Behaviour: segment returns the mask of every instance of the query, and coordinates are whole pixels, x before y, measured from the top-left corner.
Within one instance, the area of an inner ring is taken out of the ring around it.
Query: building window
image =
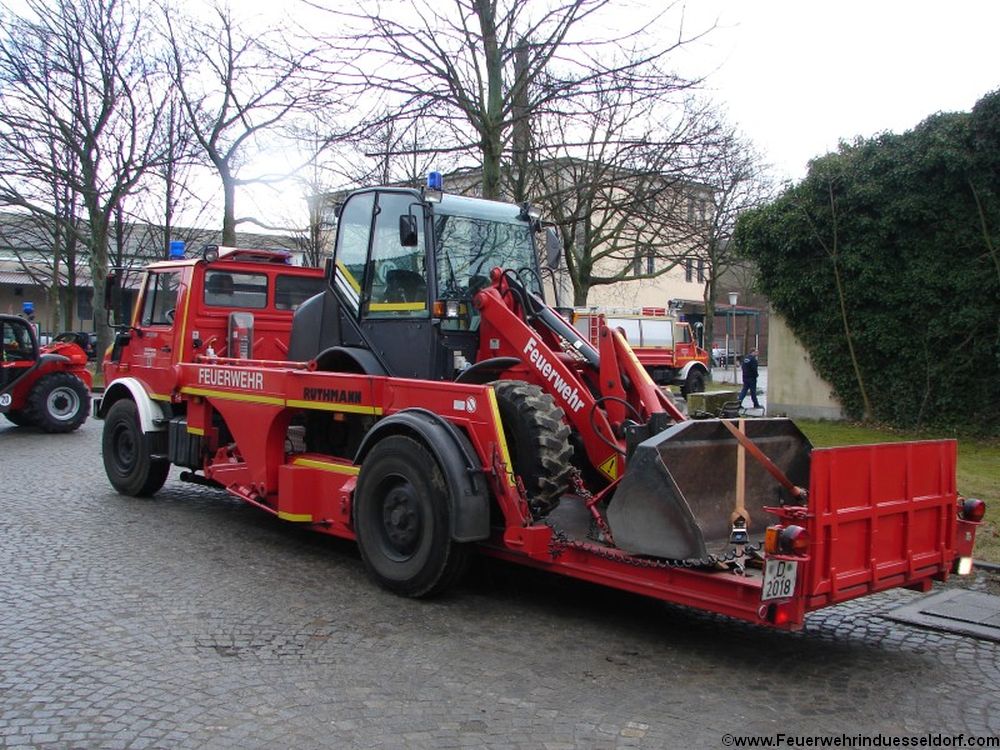
[[[697,277],[699,283],[705,283],[705,263],[704,259],[698,259],[697,268]]]
[[[647,275],[653,275],[655,272],[655,255],[653,250],[648,250],[646,256],[646,271]]]
[[[77,318],[81,321],[93,319],[93,289],[80,289],[77,293]]]
[[[685,262],[685,282],[693,282],[693,260],[689,258]]]

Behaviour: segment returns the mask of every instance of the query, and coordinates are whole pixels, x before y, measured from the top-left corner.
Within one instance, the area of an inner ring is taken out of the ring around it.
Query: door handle
[[[171,351],[171,347],[169,346],[165,346],[161,347],[160,351],[164,353],[170,353]]]

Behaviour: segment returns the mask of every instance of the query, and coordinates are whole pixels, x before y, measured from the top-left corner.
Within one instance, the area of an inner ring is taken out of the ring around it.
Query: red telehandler
[[[87,369],[87,356],[85,351],[74,342],[60,339],[48,345],[40,346],[35,335],[34,326],[25,319],[11,315],[0,315],[0,339],[2,343],[0,354],[0,413],[17,426],[35,426],[49,433],[63,433],[78,429],[87,418],[90,408],[91,373]]]
[[[150,494],[161,488],[171,465],[185,468],[180,479],[215,486],[280,519],[357,542],[368,573],[377,583],[403,596],[425,596],[444,590],[458,579],[472,550],[529,566],[774,627],[799,629],[808,611],[897,585],[925,590],[958,567],[967,573],[982,502],[957,496],[953,440],[816,450],[787,419],[691,420],[653,383],[619,332],[602,324],[595,346],[543,301],[535,242],[541,224],[532,208],[448,195],[436,185],[426,190],[375,188],[352,192],[340,207],[335,255],[319,279],[272,252],[209,249],[201,257],[157,263],[149,267],[131,324],[122,329],[104,366],[107,388],[97,414],[105,420],[103,448],[107,476],[119,493]],[[278,301],[283,274],[319,281],[320,293],[287,305]],[[232,280],[227,299],[212,290],[218,276]]]

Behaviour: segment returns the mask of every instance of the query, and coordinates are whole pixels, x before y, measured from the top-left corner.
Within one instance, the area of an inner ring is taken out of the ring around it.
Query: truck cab
[[[309,301],[296,313],[289,358],[304,361],[320,356],[322,368],[430,380],[451,380],[478,357],[480,315],[474,304],[475,293],[490,283],[490,271],[495,268],[514,269],[531,292],[541,295],[534,231],[539,228],[526,207],[442,193],[431,201],[420,191],[396,188],[375,188],[352,192],[340,208],[335,261],[331,268],[329,289],[322,296]]]
[[[103,367],[106,383],[125,378],[139,383],[152,399],[169,403],[175,383],[174,364],[196,361],[196,357],[219,357],[273,361],[286,360],[293,313],[304,301],[324,288],[323,269],[291,266],[290,255],[284,251],[252,250],[209,246],[198,257],[184,257],[151,264],[143,273],[138,299],[127,327],[121,327]],[[120,271],[108,280],[110,289],[121,285]],[[99,417],[111,403],[106,396]]]

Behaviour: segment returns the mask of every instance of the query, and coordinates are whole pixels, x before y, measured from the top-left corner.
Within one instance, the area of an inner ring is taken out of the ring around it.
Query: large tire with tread
[[[64,433],[76,430],[83,424],[90,412],[90,394],[85,384],[77,377],[67,372],[55,372],[41,378],[32,389],[28,399],[27,415],[31,422],[47,433]]]
[[[441,593],[458,581],[466,568],[468,560],[468,546],[451,540],[448,487],[436,460],[422,443],[404,435],[391,435],[378,442],[365,457],[360,470],[354,502],[354,526],[363,562],[370,577],[383,587],[397,594],[410,597],[425,597]]]
[[[5,412],[4,415],[8,421],[19,427],[32,425],[33,422],[26,410],[10,410],[12,411]]]
[[[700,393],[705,391],[705,373],[698,369],[693,369],[689,372],[684,384],[681,389],[681,395],[685,397],[692,393]]]
[[[537,386],[523,381],[503,380],[492,383],[497,398],[500,415],[514,472],[520,476],[524,485],[532,515],[537,519],[551,512],[558,504],[568,485],[568,478],[573,468],[572,464],[573,450],[569,442],[570,430],[564,419],[563,410],[557,406],[552,396]]]
[[[103,461],[109,481],[119,493],[135,497],[152,495],[162,487],[166,480],[170,467],[169,461],[154,460],[150,454],[148,441],[142,430],[137,407],[132,400],[126,398],[113,403],[105,419],[102,440]]]

